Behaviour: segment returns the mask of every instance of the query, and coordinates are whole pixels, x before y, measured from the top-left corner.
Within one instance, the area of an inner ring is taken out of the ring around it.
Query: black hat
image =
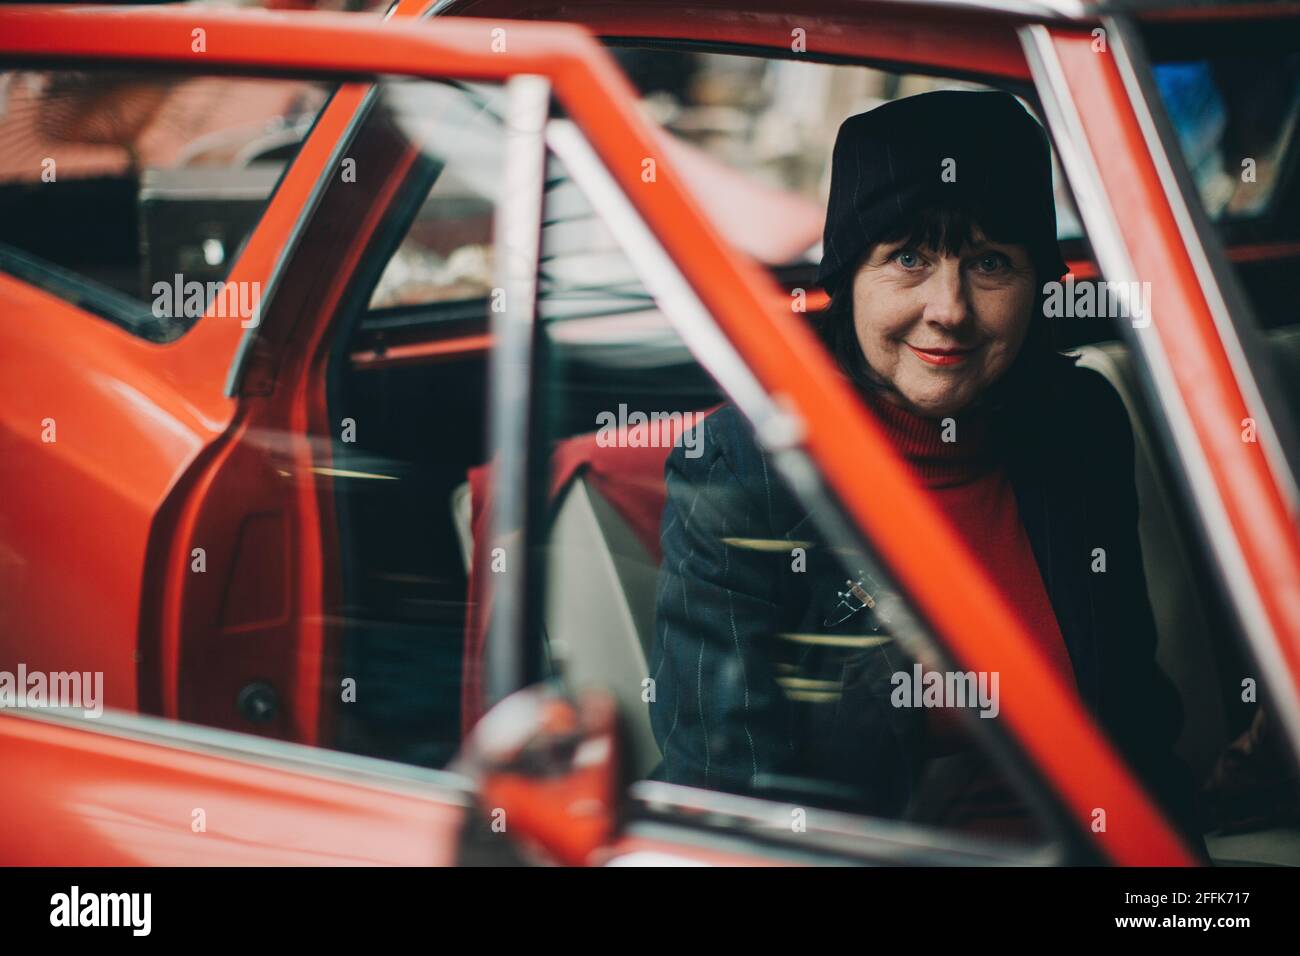
[[[831,183],[818,281],[829,293],[874,243],[929,206],[966,208],[992,237],[1023,242],[1029,249],[1040,281],[1055,280],[1068,270],[1056,242],[1056,222],[1049,146],[1045,131],[1012,95],[998,91],[937,91],[894,100],[842,122],[833,149]]]

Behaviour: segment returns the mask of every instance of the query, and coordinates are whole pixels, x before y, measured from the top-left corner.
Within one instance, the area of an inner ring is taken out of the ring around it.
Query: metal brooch
[[[863,570],[858,569],[858,579],[846,579],[845,590],[837,592],[838,603],[831,609],[831,614],[824,620],[824,626],[831,627],[842,623],[864,609],[876,609],[876,601],[868,589],[868,585],[878,593],[880,588],[873,578]],[[872,630],[879,630],[879,623],[872,624]],[[878,614],[878,620],[884,619]]]

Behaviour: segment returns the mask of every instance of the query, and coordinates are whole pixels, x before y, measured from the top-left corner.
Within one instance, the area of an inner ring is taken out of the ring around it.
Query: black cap
[[[833,150],[831,182],[818,282],[830,293],[871,246],[928,206],[952,206],[972,210],[983,229],[1002,239],[1014,238],[1027,245],[1041,281],[1057,279],[1068,270],[1057,245],[1049,143],[1043,128],[1011,94],[998,91],[937,91],[894,100],[842,122]]]

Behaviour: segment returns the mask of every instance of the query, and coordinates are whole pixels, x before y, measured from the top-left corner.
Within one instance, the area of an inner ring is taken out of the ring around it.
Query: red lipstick
[[[923,349],[905,343],[918,358],[929,364],[943,366],[949,366],[961,363],[974,352],[974,349],[945,348],[941,349]]]

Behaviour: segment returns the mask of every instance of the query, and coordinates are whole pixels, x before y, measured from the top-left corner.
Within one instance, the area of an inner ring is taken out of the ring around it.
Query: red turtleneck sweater
[[[945,441],[942,420],[921,417],[872,394],[867,399],[887,433],[918,478],[930,489],[938,504],[1003,591],[1051,661],[1073,686],[1072,666],[1029,541],[1019,517],[1013,486],[992,453],[987,416],[974,412],[955,415],[954,441]],[[983,761],[979,772],[958,794],[942,824],[993,833],[1030,835],[1035,829],[1027,811],[988,761]],[[945,738],[955,729],[952,720],[935,711],[934,730]]]

